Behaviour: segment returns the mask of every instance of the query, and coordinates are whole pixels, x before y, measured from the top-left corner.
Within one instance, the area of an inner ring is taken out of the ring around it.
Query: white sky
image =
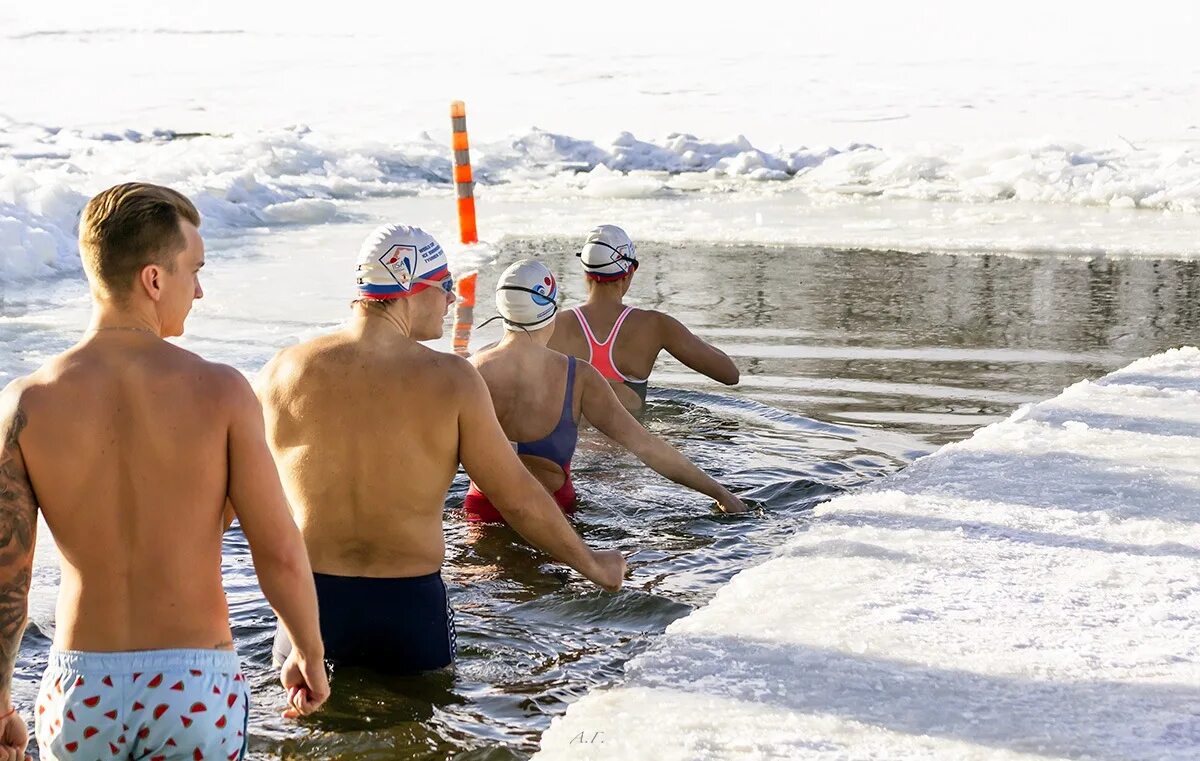
[[[0,10],[0,27],[12,34],[32,31],[137,28],[204,29],[386,35],[398,45],[453,54],[461,44],[554,50],[593,50],[600,57],[609,49],[655,53],[681,50],[719,52],[731,47],[762,46],[765,54],[780,48],[825,52],[857,47],[868,55],[1001,57],[1135,59],[1145,56],[1193,55],[1200,19],[1197,3],[1177,0],[1133,4],[1090,0],[1045,0],[889,2],[861,0],[780,3],[775,0],[741,0],[718,10],[681,12],[679,3],[618,0],[589,4],[535,1],[510,3],[478,2],[396,3],[391,5],[365,0],[340,0],[335,3],[286,3],[243,0],[199,0],[195,2],[99,2],[76,0],[21,4],[7,0]]]

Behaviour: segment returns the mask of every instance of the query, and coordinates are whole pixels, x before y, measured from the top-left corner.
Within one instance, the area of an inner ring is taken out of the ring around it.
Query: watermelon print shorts
[[[42,681],[36,708],[36,736],[42,761],[76,759],[89,761],[126,760],[169,761],[206,759],[232,761],[244,758],[249,704],[248,690],[235,651],[182,649],[105,653],[52,650]]]

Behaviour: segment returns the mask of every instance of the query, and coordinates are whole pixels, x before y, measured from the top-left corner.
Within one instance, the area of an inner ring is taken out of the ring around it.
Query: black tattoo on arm
[[[27,605],[36,533],[37,503],[19,444],[19,437],[28,422],[19,404],[0,404],[0,430],[3,447],[0,451],[0,702],[9,700],[12,674],[27,617]]]

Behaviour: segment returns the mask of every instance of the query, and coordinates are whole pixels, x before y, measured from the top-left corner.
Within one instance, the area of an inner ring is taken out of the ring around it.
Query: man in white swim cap
[[[724,352],[699,338],[676,319],[662,312],[626,306],[623,301],[640,263],[634,243],[622,228],[605,224],[591,230],[578,254],[587,284],[588,296],[584,305],[565,310],[571,317],[559,316],[549,348],[587,360],[608,380],[627,409],[636,413],[644,407],[650,373],[660,352],[665,350],[685,365],[725,385],[736,385],[741,377],[738,368]]]
[[[383,302],[413,296],[430,287],[440,288],[448,297],[453,295],[453,283],[445,254],[440,245],[427,233],[419,228],[396,225],[383,225],[367,236],[360,249],[357,262],[357,286],[360,296],[365,300]]]
[[[26,724],[12,703],[12,674],[24,630],[39,511],[57,543],[62,562],[54,640],[36,699],[36,734],[42,759],[95,758],[242,759],[250,696],[235,650],[221,574],[223,518],[231,501],[250,548],[261,589],[298,645],[280,672],[294,716],[315,710],[329,695],[317,618],[317,602],[305,548],[292,518],[264,437],[260,406],[243,374],[234,368],[208,361],[162,339],[181,335],[194,300],[203,297],[199,274],[206,261],[196,206],[175,190],[146,183],[123,183],[99,193],[82,209],[79,248],[92,295],[92,322],[78,342],[28,376],[12,382],[0,396],[0,728],[0,759],[25,759]]]
[[[452,664],[455,646],[453,621],[440,571],[444,558],[443,513],[446,494],[460,462],[473,480],[485,486],[510,524],[533,544],[607,589],[620,588],[626,566],[619,552],[593,552],[580,539],[536,479],[522,466],[496,419],[486,384],[467,360],[423,346],[418,342],[440,338],[453,289],[444,252],[427,232],[412,227],[385,225],[368,236],[358,256],[356,300],[345,328],[281,351],[263,370],[257,384],[266,409],[268,437],[279,463],[295,515],[307,542],[320,602],[320,619],[329,661],[409,674]],[[286,636],[277,637],[276,657],[286,656]]]

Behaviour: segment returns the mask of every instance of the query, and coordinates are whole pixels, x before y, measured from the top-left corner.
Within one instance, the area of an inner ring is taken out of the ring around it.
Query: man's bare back
[[[82,342],[21,382],[20,405],[28,421],[20,441],[35,494],[62,556],[62,578],[57,606],[55,646],[67,650],[108,651],[159,649],[164,647],[231,648],[232,642],[220,571],[220,540],[227,482],[227,443],[233,403],[242,379],[234,369],[205,361],[144,331],[105,330],[89,333]]]
[[[437,572],[444,559],[442,520],[445,496],[458,466],[458,404],[464,360],[429,349],[416,342],[380,345],[368,343],[347,332],[340,332],[282,351],[263,371],[256,385],[264,402],[271,444],[285,478],[284,483],[315,572],[347,576],[406,577]]]

